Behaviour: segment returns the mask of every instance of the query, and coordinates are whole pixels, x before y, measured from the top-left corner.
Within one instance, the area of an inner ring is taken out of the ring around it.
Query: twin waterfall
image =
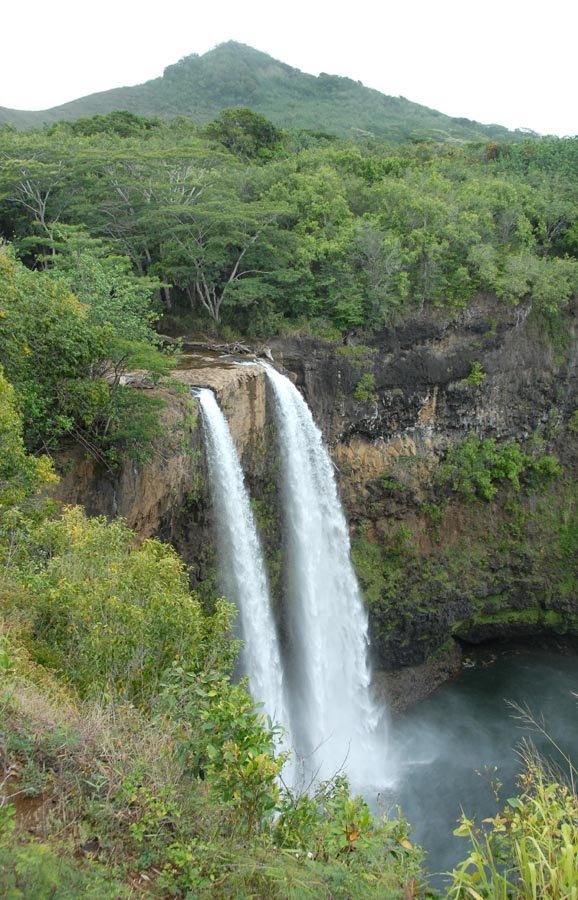
[[[281,647],[271,606],[263,556],[242,473],[227,424],[211,391],[202,389],[198,394],[203,418],[223,582],[227,594],[239,607],[241,632],[244,643],[243,664],[254,699],[263,704],[263,711],[285,729],[285,746],[292,746],[297,756],[292,778],[300,771],[304,782],[326,779],[345,771],[355,789],[381,788],[387,786],[385,728],[382,711],[371,698],[368,660],[367,618],[350,558],[348,528],[339,500],[331,462],[308,406],[292,383],[270,366],[264,367],[274,397],[281,468],[282,503],[284,520],[285,628]]]

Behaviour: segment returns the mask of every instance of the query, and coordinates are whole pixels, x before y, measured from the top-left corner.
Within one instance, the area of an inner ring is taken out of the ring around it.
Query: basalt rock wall
[[[407,695],[418,696],[454,671],[468,642],[529,634],[578,632],[578,604],[573,540],[576,502],[578,378],[577,308],[554,323],[521,307],[508,307],[481,296],[473,306],[453,314],[440,311],[421,312],[397,328],[369,338],[353,334],[341,345],[310,338],[278,339],[270,345],[276,362],[290,374],[304,394],[330,446],[351,527],[354,560],[368,603],[375,669],[398,673],[385,681],[397,704]],[[157,535],[173,543],[192,568],[192,580],[209,594],[218,588],[213,547],[211,509],[197,405],[189,390],[192,385],[213,387],[229,422],[245,470],[271,564],[273,591],[282,591],[279,573],[280,538],[275,444],[264,371],[260,365],[231,365],[228,361],[174,372],[173,385],[155,389],[166,401],[154,454],[144,465],[127,460],[113,476],[75,454],[57,489],[61,500],[83,503],[90,514],[122,515],[142,536]],[[548,483],[515,491],[506,485],[492,502],[468,502],[439,483],[440,465],[450,447],[472,434],[502,442],[514,441],[533,454],[555,454],[564,467],[564,474]]]
[[[331,346],[308,337],[272,343],[276,360],[292,371],[330,445],[346,442],[354,436],[384,443],[409,437],[420,447],[442,447],[473,430],[494,437],[523,439],[548,424],[552,416],[563,417],[575,407],[578,387],[577,311],[575,307],[554,325],[525,307],[509,307],[491,298],[480,297],[475,304],[450,316],[446,311],[424,311],[400,327],[368,339],[353,335],[344,344]],[[356,391],[361,381],[369,374],[375,386]]]
[[[265,381],[263,369],[258,366],[199,366],[173,373],[169,384],[151,388],[137,378],[133,379],[133,386],[148,390],[163,401],[158,432],[149,458],[143,462],[127,458],[112,472],[84,454],[79,447],[66,447],[57,462],[60,480],[53,492],[56,499],[63,503],[84,505],[89,515],[122,516],[141,538],[157,536],[172,543],[191,568],[192,584],[197,585],[214,566],[212,517],[199,409],[192,388],[208,387],[214,390],[229,421],[236,446],[246,469],[256,483],[263,479],[262,453],[261,448],[265,431]]]
[[[353,334],[344,345],[329,347],[309,338],[273,344],[274,356],[293,372],[330,444],[351,526],[355,564],[368,600],[373,651],[377,668],[396,670],[430,664],[421,679],[425,686],[435,671],[444,679],[456,661],[455,649],[479,641],[552,632],[558,634],[578,633],[578,589],[576,581],[576,504],[578,377],[577,309],[573,307],[555,322],[524,307],[509,307],[481,296],[474,305],[453,315],[440,311],[423,312],[400,327],[367,340]],[[563,474],[542,483],[502,484],[491,503],[479,498],[467,501],[440,480],[440,469],[449,448],[471,436],[495,439],[497,446],[513,441],[534,460],[552,454],[563,464]]]

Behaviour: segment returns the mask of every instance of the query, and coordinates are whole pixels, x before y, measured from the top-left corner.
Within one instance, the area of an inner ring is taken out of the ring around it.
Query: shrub
[[[399,817],[381,819],[375,816],[362,798],[351,795],[347,779],[343,776],[337,776],[331,780],[320,784],[312,794],[295,795],[288,791],[283,798],[280,814],[275,824],[274,837],[276,844],[323,865],[328,883],[340,887],[343,892],[336,896],[359,897],[416,897],[421,879],[421,862],[424,854],[409,841],[409,825]]]
[[[487,375],[482,365],[479,361],[472,361],[469,373],[465,380],[469,384],[476,387],[481,386],[486,379]]]
[[[163,674],[176,658],[183,660],[191,670],[199,671],[210,662],[219,671],[228,671],[234,650],[228,636],[233,609],[223,601],[216,604],[214,616],[205,615],[195,595],[189,591],[185,566],[170,547],[153,539],[137,544],[131,531],[121,522],[110,523],[104,518],[88,519],[80,508],[68,508],[61,520],[48,522],[37,531],[36,557],[46,560],[26,579],[32,624],[29,647],[36,658],[59,669],[78,689],[83,696],[105,695],[129,700],[144,706],[158,688]]]
[[[128,886],[122,885],[109,871],[102,871],[98,865],[87,863],[83,865],[72,859],[59,856],[48,844],[32,842],[18,845],[0,841],[0,894],[8,900],[75,900],[80,897],[90,900],[119,900],[130,897]]]
[[[16,407],[16,395],[13,388],[4,377],[2,368],[0,365],[0,515],[25,503],[40,492],[45,485],[56,480],[51,464],[46,457],[36,458],[26,453],[22,435],[22,421]]]
[[[509,483],[516,490],[520,490],[522,475],[529,485],[536,487],[560,475],[563,469],[554,457],[546,455],[534,458],[523,452],[519,444],[514,441],[499,446],[493,438],[481,440],[471,434],[467,439],[451,447],[444,462],[440,468],[439,479],[442,484],[449,484],[452,490],[460,494],[467,500],[478,498],[488,501],[492,500],[498,492],[498,484]]]
[[[202,774],[218,802],[228,804],[237,828],[249,838],[259,832],[265,819],[277,806],[279,799],[279,777],[286,755],[276,754],[278,733],[265,722],[264,716],[255,710],[253,702],[244,684],[231,684],[214,673],[203,678],[179,665],[174,665],[167,674],[164,688],[163,705],[172,719],[179,720],[182,730],[180,752],[188,770],[194,775]]]
[[[353,393],[354,398],[358,401],[364,403],[376,403],[377,399],[375,378],[372,373],[364,373],[357,383]]]
[[[29,271],[18,261],[9,247],[0,246],[0,360],[6,376],[14,386],[23,418],[26,445],[33,450],[55,447],[64,435],[72,435],[93,455],[111,466],[115,461],[112,454],[107,455],[111,445],[125,442],[130,452],[149,444],[154,436],[158,409],[148,396],[136,399],[120,383],[120,375],[130,366],[145,366],[158,374],[165,370],[170,360],[155,350],[149,309],[151,288],[126,272],[126,266],[113,258],[108,264],[86,252],[82,258],[89,266],[90,278],[84,270]],[[73,287],[81,292],[78,296],[71,291]]]

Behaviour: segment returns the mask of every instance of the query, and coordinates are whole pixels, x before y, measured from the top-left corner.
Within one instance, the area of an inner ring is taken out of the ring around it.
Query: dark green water
[[[475,655],[457,680],[444,686],[392,724],[393,740],[397,749],[401,775],[394,799],[415,828],[413,839],[428,851],[428,867],[435,887],[442,887],[445,880],[440,874],[448,871],[468,854],[467,840],[451,835],[462,810],[479,821],[496,813],[516,791],[516,781],[520,766],[516,750],[523,738],[531,737],[538,749],[557,763],[563,763],[545,738],[518,722],[506,701],[527,705],[535,716],[541,716],[549,733],[574,760],[578,762],[578,699],[572,692],[578,693],[578,646],[558,645],[547,648],[511,647]],[[500,801],[496,800],[492,785],[497,780],[501,781]]]

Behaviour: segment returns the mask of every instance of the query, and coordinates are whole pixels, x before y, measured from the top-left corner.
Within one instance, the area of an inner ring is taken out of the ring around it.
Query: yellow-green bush
[[[56,479],[50,461],[45,457],[35,458],[26,453],[22,435],[22,421],[17,408],[17,398],[13,387],[4,377],[2,366],[0,366],[0,515],[5,515],[8,510],[20,505],[39,492],[44,485]]]
[[[163,674],[175,660],[183,660],[191,670],[198,671],[208,664],[227,672],[234,648],[228,637],[233,609],[223,601],[217,602],[213,616],[205,614],[196,596],[190,592],[185,567],[172,548],[156,540],[137,543],[132,532],[120,521],[112,523],[103,518],[87,518],[81,508],[68,508],[60,519],[44,523],[35,533],[36,545],[33,552],[34,570],[23,575],[30,621],[28,647],[36,659],[57,669],[85,696],[103,696],[126,699],[143,706],[156,691]]]

